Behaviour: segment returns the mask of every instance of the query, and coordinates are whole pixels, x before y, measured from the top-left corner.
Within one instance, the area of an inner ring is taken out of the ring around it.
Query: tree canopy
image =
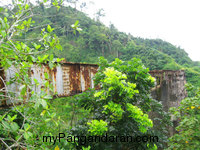
[[[59,38],[61,44],[63,48],[63,52],[51,51],[50,53],[54,54],[55,57],[60,57],[64,58],[68,61],[74,62],[78,62],[97,63],[98,57],[103,56],[110,62],[116,58],[120,58],[122,60],[130,60],[134,57],[140,58],[145,65],[147,67],[151,70],[173,70],[184,69],[186,73],[187,81],[195,85],[200,85],[200,81],[198,79],[200,76],[200,66],[198,62],[194,62],[190,59],[188,55],[184,50],[169,43],[160,39],[145,39],[137,37],[134,37],[134,35],[128,34],[118,31],[114,25],[112,24],[108,27],[101,23],[99,19],[95,20],[90,18],[84,13],[79,11],[75,8],[68,6],[62,6],[59,10],[56,8],[51,8],[38,6],[33,10],[39,14],[32,18],[35,22],[35,26],[41,26],[41,28],[37,28],[36,30],[29,30],[26,34],[26,38],[32,39],[37,38],[37,34],[39,33],[43,25],[50,24],[54,29],[54,31]],[[72,30],[71,25],[78,20],[78,28],[82,28],[81,32]],[[99,13],[103,11],[101,10]]]

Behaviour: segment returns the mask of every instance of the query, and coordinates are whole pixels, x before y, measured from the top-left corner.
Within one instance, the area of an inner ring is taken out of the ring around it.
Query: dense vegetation
[[[175,129],[179,132],[168,139],[170,140],[169,145],[170,145],[168,148],[169,150],[174,149],[199,149],[200,145],[200,100],[200,89],[196,90],[196,91],[190,86],[188,87],[188,91],[195,91],[194,94],[194,96],[185,98],[186,99],[182,100],[180,106],[177,108],[172,107],[170,110],[173,115],[174,115],[174,119],[180,119],[180,121],[178,127]]]
[[[187,85],[191,92],[191,97],[184,99],[178,109],[171,107],[171,113],[181,121],[177,129],[178,133],[170,138],[170,143],[167,139],[167,127],[171,125],[170,118],[167,112],[163,111],[161,103],[151,98],[150,89],[155,85],[155,79],[148,74],[149,69],[145,67],[145,65],[151,69],[185,69],[189,82],[199,85],[199,62],[194,62],[186,55],[185,51],[159,39],[154,40],[137,38],[118,31],[112,24],[110,27],[105,27],[99,20],[102,14],[97,12],[97,20],[95,21],[89,18],[83,13],[74,8],[62,6],[57,0],[50,1],[53,7],[38,1],[39,6],[35,6],[27,1],[15,0],[10,8],[0,8],[0,68],[5,70],[12,66],[14,73],[8,83],[1,75],[0,80],[2,87],[0,87],[0,101],[9,100],[12,102],[18,101],[22,104],[6,109],[0,110],[0,149],[37,149],[47,150],[52,149],[56,150],[63,149],[81,149],[85,150],[94,149],[105,149],[109,150],[122,149],[143,149],[152,150],[168,148],[171,149],[197,149],[199,146],[199,119],[200,101],[199,90],[195,90],[192,85]],[[92,89],[84,93],[72,97],[53,99],[52,95],[55,94],[48,73],[44,74],[44,79],[40,84],[42,84],[41,92],[36,93],[33,88],[40,85],[36,78],[32,80],[29,75],[30,68],[35,64],[39,66],[45,63],[49,64],[50,69],[54,68],[57,62],[61,61],[63,56],[67,61],[98,63],[99,69],[95,76],[95,84],[101,86],[100,90]],[[118,142],[89,142],[82,139],[75,141],[66,137],[62,140],[57,139],[58,133],[63,133],[73,136],[102,136],[106,133],[112,136],[122,136]],[[145,140],[145,142],[126,142],[125,136],[139,136],[144,137],[155,136],[159,136],[159,142]],[[11,88],[13,81],[19,88],[16,94]],[[44,136],[52,137],[53,141],[48,140],[44,141]],[[68,0],[67,1],[76,5],[76,0]],[[105,56],[98,59],[99,56]]]
[[[58,10],[55,8],[44,8],[42,4],[40,7],[35,8],[35,12],[41,15],[37,15],[32,18],[36,21],[34,26],[43,26],[34,31],[30,30],[23,37],[31,40],[37,38],[37,34],[39,34],[44,25],[50,24],[54,28],[54,32],[60,38],[60,42],[63,48],[62,52],[58,52],[54,51],[52,52],[55,56],[60,58],[64,58],[68,61],[74,62],[78,62],[97,63],[98,57],[103,55],[110,62],[116,58],[120,58],[122,60],[130,60],[134,57],[140,58],[146,67],[150,68],[150,70],[173,70],[184,69],[186,73],[187,81],[195,85],[200,85],[200,81],[198,80],[200,76],[200,63],[192,61],[184,50],[160,39],[146,39],[134,37],[134,35],[126,34],[117,30],[112,23],[108,28],[100,22],[99,19],[101,16],[99,13],[96,20],[90,18],[85,14],[72,7],[67,7],[63,6]],[[76,35],[70,26],[78,19],[77,25],[83,30],[80,32],[76,31]]]
[[[98,73],[95,76],[95,83],[102,86],[101,90],[94,92],[90,92],[82,94],[79,98],[79,105],[85,109],[89,111],[92,116],[88,116],[88,118],[80,119],[76,126],[69,132],[73,135],[105,135],[105,133],[112,136],[131,136],[136,137],[136,135],[142,137],[159,136],[159,142],[156,141],[152,142],[149,141],[145,142],[123,142],[123,140],[117,143],[113,142],[89,143],[90,142],[84,143],[92,148],[90,149],[105,149],[109,150],[116,149],[129,149],[133,148],[138,149],[151,149],[164,148],[164,145],[167,141],[167,126],[170,125],[169,116],[162,109],[161,104],[157,101],[152,99],[150,95],[150,90],[154,85],[155,79],[148,74],[149,69],[145,67],[139,59],[133,59],[127,62],[124,62],[118,59],[109,64],[106,59],[100,58],[99,66],[100,66]],[[149,119],[148,112],[153,112],[158,114],[162,119],[156,115],[151,119]],[[79,150],[80,145],[76,146]]]

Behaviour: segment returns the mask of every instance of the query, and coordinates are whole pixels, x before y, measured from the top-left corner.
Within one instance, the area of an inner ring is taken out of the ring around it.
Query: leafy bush
[[[126,149],[130,148],[147,149],[156,149],[158,144],[159,147],[163,147],[164,141],[166,142],[166,127],[168,123],[166,117],[167,116],[162,110],[161,104],[151,98],[150,94],[150,90],[154,85],[155,79],[148,74],[148,69],[144,67],[140,60],[135,58],[130,61],[125,62],[118,59],[110,63],[105,59],[101,56],[99,63],[99,69],[95,76],[95,82],[96,86],[100,86],[101,90],[84,93],[79,95],[79,105],[86,109],[90,111],[91,116],[80,120],[75,127],[74,126],[68,134],[75,136],[101,136],[107,134],[110,136],[134,136],[132,137],[141,136],[156,136],[156,133],[163,136],[158,137],[161,138],[158,143],[157,141],[144,143],[140,142],[120,142],[116,143],[108,142],[97,142],[99,143],[86,142],[85,145],[81,145],[81,143],[75,144],[76,148],[80,148],[83,146],[90,146],[91,149]],[[148,116],[151,110],[155,111],[160,113],[162,117],[160,120],[160,124],[156,127],[152,129],[154,119],[159,119],[155,117],[152,121]],[[162,124],[163,129],[157,127],[161,125]]]
[[[169,140],[170,140],[169,145],[169,150],[173,149],[177,150],[194,149],[199,149],[200,145],[200,90],[196,92],[195,96],[192,97],[188,97],[181,101],[181,103],[179,107],[177,108],[170,108],[171,112],[174,117],[174,119],[178,119],[179,120],[179,124],[176,128],[177,134],[173,135]],[[190,90],[191,88],[189,85],[187,89]]]

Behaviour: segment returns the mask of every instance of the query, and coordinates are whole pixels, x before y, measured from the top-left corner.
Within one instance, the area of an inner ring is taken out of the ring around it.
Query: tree
[[[105,31],[103,27],[99,27],[95,25],[94,25],[90,27],[89,32],[89,36],[90,34],[89,39],[90,49],[100,50],[101,51],[101,55],[104,56],[105,56],[105,52],[106,48],[105,45],[107,44],[105,44],[108,40],[106,34],[104,33]]]
[[[99,23],[101,17],[104,17],[105,16],[104,9],[100,8],[102,9],[99,9],[96,13],[96,19]]]
[[[73,4],[76,11],[77,7],[77,4],[79,0],[67,0],[67,2]]]
[[[123,47],[119,40],[114,40],[112,44],[113,48],[114,51],[117,58],[119,57],[119,51],[122,50]]]
[[[95,76],[95,84],[102,88],[98,91],[93,91],[82,94],[79,98],[79,105],[86,109],[90,111],[92,117],[81,120],[68,134],[75,136],[79,135],[80,136],[84,135],[89,136],[101,136],[107,134],[111,136],[143,136],[156,135],[155,131],[159,129],[153,129],[153,121],[148,117],[148,113],[153,109],[151,108],[161,108],[160,106],[160,104],[151,98],[149,91],[154,84],[155,79],[148,74],[148,69],[144,67],[140,60],[135,58],[127,62],[124,62],[118,59],[109,64],[106,59],[101,57],[99,64],[99,69]],[[128,149],[132,148],[139,149],[156,149],[157,142],[138,143],[132,142],[122,142],[114,143],[110,142],[106,143],[92,143],[86,142],[84,146],[89,146],[93,149]],[[160,130],[160,135],[164,134],[166,127],[164,132]],[[79,142],[77,148],[80,148],[81,142]],[[157,111],[163,112],[162,108]],[[162,123],[162,127],[167,126]],[[160,123],[163,122],[161,118]]]
[[[34,16],[33,11],[34,6],[27,1],[13,1],[13,5],[9,10],[5,8],[0,8],[4,15],[0,19],[0,38],[1,36],[0,45],[0,66],[6,71],[10,66],[14,70],[12,78],[8,81],[1,77],[0,79],[4,86],[0,90],[0,101],[9,100],[13,106],[12,109],[5,109],[0,115],[0,147],[3,149],[36,149],[41,148],[46,149],[54,147],[54,146],[49,147],[47,144],[42,142],[40,135],[50,134],[51,135],[55,134],[55,130],[48,127],[57,127],[59,122],[58,116],[55,113],[48,100],[53,98],[47,91],[47,88],[51,94],[53,90],[51,83],[50,85],[48,74],[45,73],[45,79],[43,82],[44,86],[40,93],[35,93],[33,89],[33,85],[38,85],[38,81],[34,78],[34,83],[29,76],[30,68],[34,65],[40,66],[44,63],[48,63],[51,70],[55,66],[54,62],[58,62],[62,59],[57,59],[50,55],[44,54],[50,50],[61,49],[58,38],[53,32],[54,29],[49,25],[41,30],[41,33],[37,39],[32,40],[32,43],[29,43],[24,35],[27,33],[34,22],[31,18]],[[19,87],[19,92],[15,93],[10,87],[13,83]],[[23,105],[15,106],[16,102],[19,102]],[[56,2],[55,5],[57,7]]]

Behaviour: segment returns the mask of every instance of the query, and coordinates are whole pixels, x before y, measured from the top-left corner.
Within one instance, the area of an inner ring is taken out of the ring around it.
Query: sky
[[[92,16],[94,11],[103,8],[106,16],[100,20],[107,25],[111,23],[114,24],[117,29],[124,32],[129,33],[136,37],[149,38],[159,38],[182,48],[187,52],[190,58],[194,61],[200,61],[200,0],[93,0],[94,4],[88,8],[88,13]]]

